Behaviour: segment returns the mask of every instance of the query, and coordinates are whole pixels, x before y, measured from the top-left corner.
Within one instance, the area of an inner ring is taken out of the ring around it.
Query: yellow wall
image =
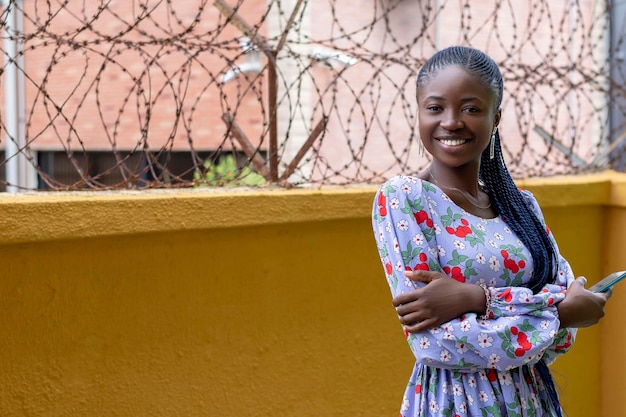
[[[374,187],[224,192],[195,190],[125,193],[38,194],[0,197],[0,310],[0,416],[283,416],[314,417],[396,416],[413,360],[396,319],[370,228],[369,216]],[[598,175],[522,182],[538,196],[561,249],[578,272],[593,281],[609,271],[626,268],[620,249],[626,246],[626,177],[613,172]],[[602,398],[611,408],[605,408],[603,416],[626,416],[621,400],[626,390],[626,361],[621,351],[626,334],[620,319],[626,309],[626,290],[618,288],[601,326],[580,331],[577,346],[554,366],[568,416],[597,416]]]

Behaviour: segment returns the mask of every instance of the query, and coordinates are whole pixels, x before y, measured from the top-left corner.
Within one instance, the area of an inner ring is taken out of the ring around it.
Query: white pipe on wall
[[[18,36],[21,30],[21,19],[20,0],[1,0],[2,7],[7,11],[4,39],[5,62],[4,71],[5,104],[4,108],[5,118],[5,147],[7,192],[14,193],[26,188],[26,170],[27,164],[26,157],[20,150],[24,145],[23,116],[19,113],[23,113],[23,83],[22,74],[19,69],[19,62],[21,61]]]

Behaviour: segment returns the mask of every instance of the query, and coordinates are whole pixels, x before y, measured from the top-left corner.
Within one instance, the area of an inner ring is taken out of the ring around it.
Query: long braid
[[[490,159],[489,148],[482,153],[479,176],[486,186],[496,214],[502,217],[530,252],[533,261],[534,271],[528,286],[535,293],[548,283],[555,282],[556,251],[544,226],[527,203],[515,184],[506,167],[502,153],[499,132],[493,137],[495,148],[494,157]],[[496,95],[496,110],[501,106],[503,91],[503,80],[497,64],[483,52],[469,47],[453,46],[438,52],[425,63],[417,76],[417,88],[425,84],[442,69],[452,65],[460,66],[472,74]],[[549,398],[553,404],[558,417],[562,417],[559,399],[552,376],[546,363],[542,358],[537,364],[535,368],[543,382]]]
[[[530,252],[533,260],[534,270],[532,278],[527,285],[535,293],[539,291],[547,284],[555,282],[554,267],[556,259],[554,246],[544,226],[529,206],[515,184],[506,167],[502,154],[499,133],[494,134],[495,146],[494,158],[491,160],[488,149],[481,155],[480,177],[487,186],[487,191],[498,215],[500,215],[520,239]]]

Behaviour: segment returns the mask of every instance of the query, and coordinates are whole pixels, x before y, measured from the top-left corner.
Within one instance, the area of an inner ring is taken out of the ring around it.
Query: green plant
[[[204,164],[205,169],[204,173],[196,171],[194,178],[200,186],[209,186],[216,187],[221,186],[225,187],[248,186],[261,185],[266,183],[266,179],[261,175],[253,171],[248,165],[241,168],[238,167],[235,157],[230,154],[226,155],[222,155],[216,163],[211,160],[207,160]]]

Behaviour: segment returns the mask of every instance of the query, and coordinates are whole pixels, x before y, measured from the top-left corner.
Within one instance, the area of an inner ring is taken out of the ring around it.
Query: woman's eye
[[[432,105],[431,106],[427,106],[426,109],[430,111],[436,111],[440,110],[440,106]]]
[[[478,112],[481,110],[475,107],[469,107],[465,109],[466,112],[473,113]]]

